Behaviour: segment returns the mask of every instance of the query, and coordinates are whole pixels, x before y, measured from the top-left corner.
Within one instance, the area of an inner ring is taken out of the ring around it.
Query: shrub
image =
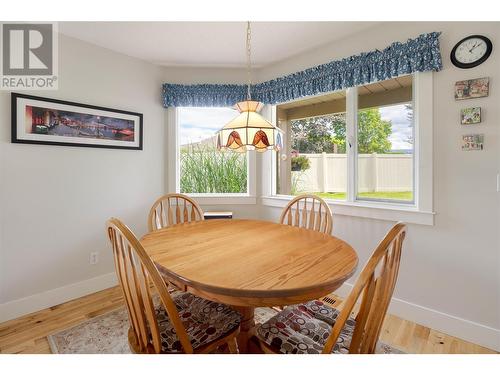
[[[246,154],[242,154],[230,151],[224,152],[219,151],[215,148],[204,145],[192,145],[187,148],[181,149],[181,155],[180,188],[183,193],[247,193],[247,159]]]
[[[291,158],[291,170],[294,171],[304,171],[310,168],[310,160],[305,156],[296,156]]]

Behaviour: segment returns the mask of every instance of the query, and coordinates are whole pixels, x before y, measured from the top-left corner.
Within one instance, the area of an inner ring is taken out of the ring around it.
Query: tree
[[[407,112],[407,118],[410,122],[410,126],[413,128],[414,121],[413,108],[413,104],[411,103],[409,104],[405,104],[405,108]],[[412,145],[413,145],[414,141],[414,139],[413,135],[411,135],[407,137],[406,142]]]
[[[385,153],[391,151],[391,142],[388,140],[392,132],[392,125],[390,121],[382,120],[380,112],[377,107],[371,109],[363,110],[358,112],[358,153]]]
[[[319,153],[323,152],[330,153],[346,153],[346,120],[345,113],[338,113],[330,115],[291,121],[292,139],[292,148],[302,153]],[[388,139],[392,132],[392,126],[391,122],[382,120],[380,112],[377,108],[358,111],[358,153],[384,153],[391,150],[391,143]]]
[[[307,118],[293,121],[291,122],[292,140],[292,148],[302,153],[319,153],[323,152],[332,153],[334,148],[331,140],[332,130],[332,123],[328,116],[323,116],[321,117]]]
[[[334,148],[336,148],[336,153],[346,153],[346,116],[344,112],[340,114],[334,114],[330,116],[332,125],[333,135],[331,136],[331,140],[334,145]]]

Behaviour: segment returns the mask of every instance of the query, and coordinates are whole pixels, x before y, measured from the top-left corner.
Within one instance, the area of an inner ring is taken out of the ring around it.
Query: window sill
[[[434,212],[421,211],[413,206],[407,206],[403,204],[389,204],[385,203],[361,201],[353,202],[336,201],[327,199],[326,201],[332,210],[334,215],[354,216],[359,217],[392,221],[402,221],[408,223],[426,225],[434,225]],[[292,196],[282,196],[267,196],[261,198],[261,204],[265,206],[284,208],[292,198]]]
[[[254,205],[258,202],[255,196],[251,196],[247,194],[186,194],[193,199],[202,206],[205,205]]]

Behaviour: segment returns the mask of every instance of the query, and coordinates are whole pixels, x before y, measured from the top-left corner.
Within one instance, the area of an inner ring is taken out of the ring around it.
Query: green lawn
[[[404,191],[402,192],[369,192],[359,193],[357,197],[363,198],[384,199],[388,199],[409,201],[413,201],[413,193],[410,191]],[[346,198],[346,193],[312,193],[326,199],[330,199],[345,200]]]

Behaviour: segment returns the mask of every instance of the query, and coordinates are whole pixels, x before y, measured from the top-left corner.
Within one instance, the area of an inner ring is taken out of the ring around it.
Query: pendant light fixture
[[[247,37],[246,41],[247,63],[247,97],[245,101],[239,102],[234,106],[241,113],[217,132],[217,148],[220,150],[228,149],[239,152],[244,152],[255,149],[259,152],[263,152],[267,150],[274,150],[279,151],[282,147],[282,135],[283,131],[275,126],[265,119],[258,113],[264,105],[257,101],[251,100],[251,87],[252,83],[251,76],[251,33],[250,22],[247,22]]]

